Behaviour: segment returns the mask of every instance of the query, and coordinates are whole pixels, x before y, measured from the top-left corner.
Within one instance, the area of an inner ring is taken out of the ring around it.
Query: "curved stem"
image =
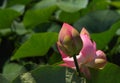
[[[80,74],[80,71],[78,63],[76,56],[75,54],[73,57],[76,68],[78,75],[78,76],[82,76]]]

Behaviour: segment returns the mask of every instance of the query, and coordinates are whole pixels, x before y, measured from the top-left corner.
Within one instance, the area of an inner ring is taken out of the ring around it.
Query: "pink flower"
[[[70,49],[70,51],[69,48],[67,48],[69,51],[65,52],[62,48],[61,50],[62,47],[60,47],[59,42],[63,42],[61,41],[64,40],[65,35],[69,35],[72,34],[72,30],[75,30],[76,33],[76,30],[71,26],[65,23],[64,23],[62,28],[59,34],[59,38],[57,43],[58,49],[61,55],[62,55],[62,60],[63,58],[64,63],[60,65],[63,66],[69,67],[75,69],[76,69],[74,62],[73,57],[71,57],[69,56],[69,52],[73,50],[73,52],[75,48],[76,50],[76,46],[78,48],[82,46],[82,49],[79,49],[79,53],[77,54],[76,55],[77,59],[80,69],[81,72],[88,78],[90,78],[90,73],[88,67],[95,68],[103,68],[107,61],[106,60],[106,56],[104,52],[100,50],[96,50],[96,43],[90,39],[90,36],[88,32],[85,28],[82,29],[80,34],[78,38],[79,39],[78,43],[76,39],[75,42],[77,42],[77,44],[72,46]],[[72,45],[70,42],[75,41],[72,39],[75,39],[73,35],[72,38],[70,35],[70,37],[69,44],[67,45]],[[82,44],[81,44],[80,40],[82,39]],[[81,45],[83,44],[83,46]],[[68,47],[70,47],[68,46],[66,46]],[[80,42],[80,45],[79,43]]]
[[[67,56],[72,56],[76,54],[78,54],[82,47],[82,41],[79,35],[79,32],[71,26],[65,23],[64,23],[61,30],[60,31],[58,40],[57,44],[59,49],[60,48],[65,54],[66,52]]]

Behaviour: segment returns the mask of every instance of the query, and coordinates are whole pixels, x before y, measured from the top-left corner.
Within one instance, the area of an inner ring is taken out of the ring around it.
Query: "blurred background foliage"
[[[56,44],[58,36],[58,33],[61,27],[64,22],[68,23],[72,25],[80,32],[83,27],[84,27],[90,32],[92,39],[96,42],[97,46],[97,48],[102,50],[106,53],[108,62],[109,62],[105,68],[105,69],[101,71],[91,70],[93,78],[87,82],[90,83],[119,83],[120,81],[118,77],[120,76],[120,20],[120,0],[1,0],[0,3],[0,74],[0,79],[1,83],[27,83],[24,81],[30,81],[26,79],[30,79],[31,83],[38,83],[42,80],[42,83],[78,83],[78,78],[73,74],[73,70],[62,67],[56,66],[57,64],[61,63],[61,57],[58,51],[57,52]],[[68,73],[68,77],[72,76],[72,78],[67,78],[67,80],[65,80],[66,76],[65,77],[67,71]],[[56,80],[54,80],[54,77],[56,77]],[[47,77],[49,76],[50,73],[51,77]],[[109,79],[110,80],[105,80],[105,79]],[[52,65],[53,67],[49,66]],[[27,72],[29,73],[24,73]],[[115,77],[117,78],[112,78]],[[45,80],[48,79],[50,80]]]

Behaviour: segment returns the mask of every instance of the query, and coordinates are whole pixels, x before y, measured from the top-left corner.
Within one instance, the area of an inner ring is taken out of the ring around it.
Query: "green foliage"
[[[88,2],[88,0],[66,0],[68,1],[63,0],[59,0],[58,2],[57,0],[57,4],[60,9],[67,12],[76,12],[80,10],[81,9],[85,8],[87,6]]]
[[[65,78],[65,68],[62,68],[62,67],[41,66],[37,68],[31,72],[32,73],[32,75],[35,79],[37,81],[37,83],[41,81],[41,82],[48,83],[49,82],[49,83],[56,83],[57,82],[57,83],[61,83],[62,82],[62,83],[65,83],[65,79],[64,78]],[[53,73],[54,72],[54,73]],[[59,75],[59,76],[58,75]],[[47,78],[46,78],[47,77]],[[47,80],[46,80],[47,79]]]
[[[91,9],[91,11],[102,10],[107,9],[108,8],[108,4],[109,0],[106,0],[102,1],[104,0],[99,0],[99,3],[98,0],[92,0],[89,5],[88,4],[87,10],[90,11],[89,9]]]
[[[118,8],[120,8],[120,1],[113,1],[108,4],[110,4]]]
[[[38,9],[47,8],[52,6],[56,6],[56,0],[43,0],[35,4],[33,8],[31,9]]]
[[[120,28],[120,21],[112,25],[110,29],[106,31],[100,33],[96,33],[92,34],[91,35],[93,39],[93,41],[94,39],[97,44],[97,46],[99,49],[103,49],[105,45],[106,47],[107,45],[113,37],[118,29]],[[99,39],[98,40],[98,38],[99,38]],[[102,42],[101,43],[101,41],[102,41]]]
[[[90,80],[88,80],[88,83],[113,83],[114,81],[115,83],[119,83],[120,82],[119,77],[120,76],[120,67],[114,64],[111,63],[107,63],[107,64],[103,70],[99,70],[99,71],[93,70],[91,71],[92,76]],[[114,77],[115,74],[115,77]],[[96,72],[95,71],[96,71]]]
[[[24,24],[27,28],[34,27],[37,25],[41,23],[48,22],[49,22],[50,17],[55,10],[57,8],[54,6],[46,8],[45,8],[33,10],[28,10],[25,15],[23,22]]]
[[[10,83],[4,76],[0,74],[0,82],[3,83]]]
[[[56,51],[55,54],[54,52],[48,61],[48,63],[52,65],[53,64],[54,65],[56,63],[61,61],[61,57]]]
[[[85,27],[89,32],[95,32],[93,33],[97,32],[101,32],[106,30],[110,28],[111,25],[112,27],[112,23],[113,25],[116,21],[120,20],[120,16],[117,12],[109,10],[103,10],[99,11],[96,11],[88,14],[81,18],[76,22],[74,24],[75,28],[77,28],[80,32],[81,28]]]
[[[0,29],[5,28],[10,28],[12,23],[15,19],[16,18],[20,15],[19,13],[13,10],[9,9],[0,9],[0,20],[1,18],[0,23]]]
[[[29,77],[33,79],[32,82],[34,79],[34,82],[32,83],[40,83],[38,82],[47,83],[57,83],[55,82],[60,83],[79,83],[80,81],[77,77],[75,71],[71,69],[63,67],[57,66],[51,66],[47,65],[49,66],[42,65],[40,66],[34,70],[26,74],[30,74],[28,76],[26,75],[25,79],[29,78]],[[21,77],[19,77],[12,83],[20,83],[18,81],[19,78],[20,79],[22,80],[19,80],[20,81],[24,81],[21,79]]]
[[[80,13],[78,12],[70,13],[62,11],[60,11],[58,16],[60,17],[58,19],[63,22],[72,23],[78,20],[79,17],[80,19]]]
[[[12,60],[15,59],[23,58],[28,57],[43,56],[46,54],[51,46],[56,43],[58,34],[56,33],[48,32],[50,33],[37,33],[32,35],[30,39],[23,44],[12,57]]]
[[[11,64],[6,64],[3,69],[3,76],[4,76],[11,82],[19,75],[24,72],[26,71],[24,67],[20,65],[13,63],[9,63]]]
[[[23,4],[27,4],[33,0],[18,0],[20,1],[16,0],[8,0],[7,3],[7,7],[13,6],[14,5]]]
[[[24,73],[26,74],[30,74],[28,75],[26,75],[25,79],[30,78],[32,78],[32,81],[35,81],[32,83],[40,83],[38,82],[47,83],[57,83],[55,82],[60,83],[80,83],[81,80],[80,77],[78,77],[75,71],[71,69],[63,67],[57,66],[48,66],[42,65],[38,67],[34,70],[28,73]],[[86,79],[83,77],[81,77],[85,79],[82,79],[88,83],[111,83],[116,82],[114,83],[119,83],[120,69],[120,67],[119,67],[116,65],[109,63],[107,63],[107,64],[103,70],[99,70],[91,69],[91,77],[90,79]],[[22,82],[22,80],[21,77],[19,77],[15,80],[17,81],[12,83],[18,83],[17,80],[20,79],[21,79]],[[112,75],[116,75],[117,77],[113,77]],[[117,72],[117,75],[116,74]]]

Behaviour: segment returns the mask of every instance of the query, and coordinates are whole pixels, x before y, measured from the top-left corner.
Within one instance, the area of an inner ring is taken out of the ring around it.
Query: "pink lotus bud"
[[[96,68],[103,68],[105,66],[106,62],[107,62],[105,53],[103,51],[99,50],[95,52],[97,53],[96,54],[95,65]]]
[[[60,51],[61,50],[66,54],[69,56],[71,56],[79,54],[80,51],[82,47],[82,41],[79,35],[78,31],[68,24],[66,23],[64,23],[60,31],[58,40],[57,44],[59,49],[60,47]]]

